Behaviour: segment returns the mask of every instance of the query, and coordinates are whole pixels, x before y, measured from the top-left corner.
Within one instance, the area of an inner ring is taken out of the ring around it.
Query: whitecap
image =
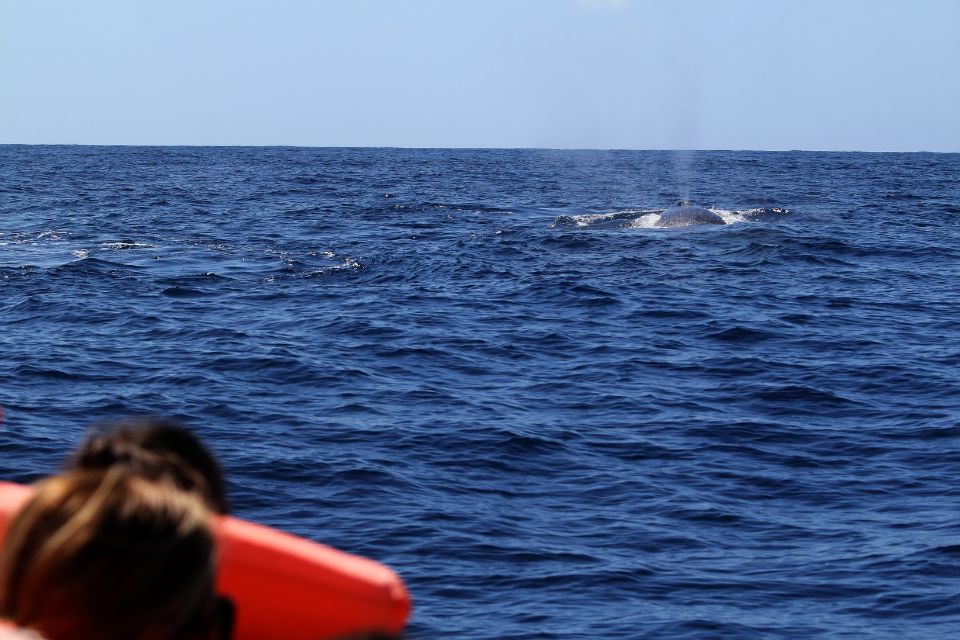
[[[153,248],[154,245],[132,241],[133,242],[123,241],[116,242],[102,243],[99,246],[100,249],[113,249],[118,250],[142,248]]]

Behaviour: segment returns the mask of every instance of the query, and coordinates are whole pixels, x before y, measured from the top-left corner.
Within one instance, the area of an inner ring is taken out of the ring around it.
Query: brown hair
[[[120,466],[104,470],[78,470],[41,481],[34,496],[13,521],[6,537],[0,569],[0,613],[19,626],[35,630],[54,640],[129,640],[139,638],[213,638],[214,539],[207,510],[197,495],[183,492],[168,481],[147,479]]]
[[[199,439],[177,422],[170,419],[150,418],[133,418],[111,425],[95,426],[88,437],[74,453],[67,463],[68,468],[104,469],[119,464],[126,465],[147,478],[169,477],[181,490],[198,492],[214,512],[228,513],[223,476],[216,460]]]

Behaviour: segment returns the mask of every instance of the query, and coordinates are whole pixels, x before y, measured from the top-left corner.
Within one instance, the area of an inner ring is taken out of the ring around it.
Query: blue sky
[[[960,1],[952,0],[674,0],[0,0],[0,143],[146,144],[681,149],[762,149],[960,151]]]

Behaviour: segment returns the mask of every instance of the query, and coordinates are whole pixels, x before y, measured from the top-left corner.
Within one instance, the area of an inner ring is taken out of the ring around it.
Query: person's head
[[[102,469],[121,464],[148,478],[156,478],[167,476],[183,490],[197,492],[202,496],[211,510],[220,513],[227,513],[228,509],[222,473],[214,457],[196,437],[176,422],[167,419],[143,418],[95,428],[85,442],[77,449],[68,462],[69,468]]]
[[[144,478],[122,465],[103,470],[75,470],[40,482],[34,496],[11,523],[0,559],[0,615],[18,626],[36,631],[51,640],[150,640],[215,638],[214,585],[214,539],[208,510],[198,495],[182,491],[169,481]]]

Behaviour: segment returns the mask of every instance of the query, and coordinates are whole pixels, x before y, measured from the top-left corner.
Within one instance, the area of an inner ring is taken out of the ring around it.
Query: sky
[[[960,0],[0,0],[0,143],[53,144],[266,145],[435,147],[924,151],[960,152]]]

